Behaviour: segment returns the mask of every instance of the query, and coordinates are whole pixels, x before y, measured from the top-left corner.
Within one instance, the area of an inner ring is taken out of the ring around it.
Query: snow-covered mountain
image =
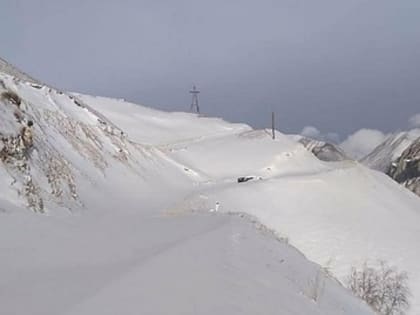
[[[416,140],[418,142],[420,138],[420,129],[413,129],[409,131],[400,132],[390,135],[368,155],[366,157],[362,158],[360,162],[369,167],[387,174],[406,187],[420,196],[420,177],[407,169],[407,163],[404,162],[409,158],[414,161],[410,163],[417,163],[420,158],[415,152],[418,145],[415,144]]]
[[[278,132],[274,141],[265,130],[254,130],[248,126],[184,113],[168,113],[113,99],[65,93],[28,78],[7,63],[7,71],[0,72],[0,132],[1,136],[0,157],[0,245],[3,253],[0,262],[0,303],[5,314],[198,314],[372,314],[370,309],[325,272],[325,267],[344,283],[351,267],[369,260],[383,259],[409,272],[410,285],[413,292],[411,315],[420,312],[420,271],[417,241],[420,237],[420,200],[390,179],[353,161],[324,162],[318,159],[300,143]],[[238,183],[238,177],[251,178],[246,183]],[[48,214],[36,215],[27,208]],[[309,262],[306,257],[322,266]]]
[[[98,176],[105,176],[108,165],[118,165],[133,173],[140,173],[140,162],[153,158],[153,150],[131,143],[122,131],[102,116],[75,97],[48,87],[19,80],[5,74],[0,74],[0,111],[2,122],[0,129],[2,170],[5,174],[2,179],[3,191],[8,191],[6,200],[12,204],[14,199],[17,205],[25,202],[28,207],[38,212],[61,209],[74,210],[82,207],[84,201],[80,194],[84,194],[79,187],[85,181],[95,181]]]
[[[386,173],[388,172],[393,162],[397,160],[401,156],[402,152],[410,146],[420,135],[420,129],[411,129],[413,130],[398,132],[390,135],[370,153],[366,156],[361,159],[360,162],[370,168]]]
[[[392,165],[388,172],[391,177],[399,183],[403,185],[415,193],[420,196],[420,137],[418,137],[409,147],[405,149],[401,155]]]

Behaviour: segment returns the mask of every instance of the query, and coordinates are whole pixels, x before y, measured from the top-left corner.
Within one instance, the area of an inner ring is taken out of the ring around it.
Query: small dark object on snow
[[[76,105],[80,107],[84,107],[78,100],[74,99],[73,101]]]
[[[27,122],[27,126],[30,127],[32,127],[33,126],[33,122],[34,121],[30,120]]]
[[[241,183],[246,182],[255,178],[252,176],[246,176],[244,177],[239,177],[237,180],[238,183]]]

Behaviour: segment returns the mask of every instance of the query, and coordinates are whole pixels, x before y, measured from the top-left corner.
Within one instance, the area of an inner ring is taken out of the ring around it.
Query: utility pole
[[[190,92],[192,95],[192,102],[190,107],[190,111],[194,111],[199,114],[200,112],[199,104],[198,99],[198,95],[200,92],[201,91],[197,90],[195,85],[194,84],[192,90],[190,90]]]
[[[274,141],[275,137],[275,114],[276,113],[272,112],[272,138]]]

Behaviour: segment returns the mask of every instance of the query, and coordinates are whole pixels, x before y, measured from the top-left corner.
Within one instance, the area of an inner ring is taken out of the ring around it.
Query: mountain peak
[[[5,60],[1,58],[0,59],[0,72],[2,72],[12,76],[21,80],[39,84],[40,82],[41,81],[35,79],[29,75],[19,69]]]

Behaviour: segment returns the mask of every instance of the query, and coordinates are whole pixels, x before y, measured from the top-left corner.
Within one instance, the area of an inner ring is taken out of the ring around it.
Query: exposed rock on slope
[[[402,184],[409,189],[415,193],[420,196],[420,137],[410,145],[392,165],[388,173],[393,179]]]
[[[78,191],[77,181],[91,181],[104,176],[108,166],[114,161],[130,169],[132,174],[141,174],[141,169],[137,162],[146,155],[142,146],[130,143],[123,132],[104,117],[97,113],[75,97],[49,87],[22,80],[0,72],[0,161],[0,167],[4,167],[10,178],[2,178],[2,181],[8,182],[19,197],[24,199],[27,206],[36,212],[44,212],[49,208],[75,209],[82,206]],[[9,67],[7,72],[17,72],[18,70],[11,71]],[[19,75],[25,79],[25,75]]]
[[[18,69],[6,61],[4,59],[0,58],[0,72],[10,75],[18,79],[33,83],[40,83],[39,81],[33,78],[27,74]]]
[[[401,155],[403,151],[411,145],[420,135],[420,129],[415,129],[408,131],[395,133],[389,136],[369,154],[360,160],[361,163],[371,168],[385,173],[389,172],[392,163],[396,161]]]
[[[343,151],[335,145],[327,142],[321,141],[298,135],[299,136],[292,136],[292,139],[299,142],[304,145],[306,149],[314,154],[320,160],[329,162],[338,161],[348,160],[349,159]]]
[[[420,129],[413,129],[409,131],[396,133],[389,136],[367,156],[360,160],[361,163],[371,168],[387,174],[392,178],[420,196],[419,175],[416,175],[416,167],[419,168],[418,163],[419,155],[418,151],[420,135]]]
[[[29,161],[33,145],[33,129],[32,131],[33,122],[28,117],[23,106],[21,98],[14,92],[9,90],[5,90],[6,86],[2,80],[0,86],[1,97],[0,98],[0,114],[2,122],[0,130],[0,159],[8,170],[13,178],[13,183],[18,183],[21,185],[19,192],[27,199],[27,203],[29,207],[36,211],[43,212],[44,206],[39,190],[31,175],[31,167]]]

